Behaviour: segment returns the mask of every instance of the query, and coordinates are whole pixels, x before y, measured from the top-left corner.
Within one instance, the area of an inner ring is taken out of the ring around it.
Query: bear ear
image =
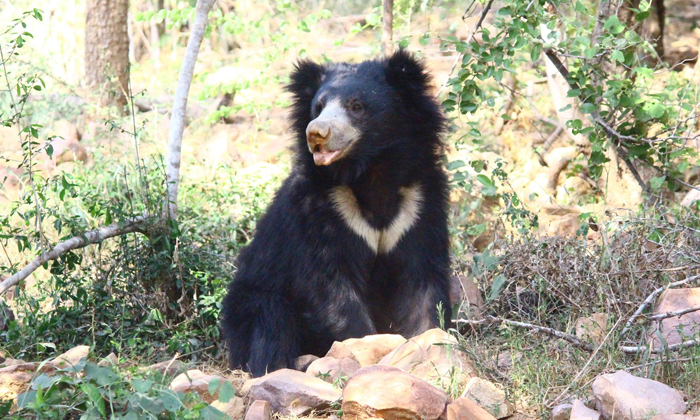
[[[307,59],[297,61],[290,77],[290,82],[286,89],[294,96],[295,102],[299,103],[313,100],[316,93],[320,87],[326,71],[325,67]]]
[[[429,89],[430,77],[421,61],[404,49],[399,49],[393,54],[385,59],[385,76],[387,81],[390,85],[400,89],[401,91],[414,93],[425,92]]]

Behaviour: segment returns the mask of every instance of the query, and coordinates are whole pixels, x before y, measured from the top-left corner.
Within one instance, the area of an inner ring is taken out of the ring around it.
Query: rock
[[[683,199],[680,204],[685,207],[691,207],[696,201],[700,201],[700,190],[695,189],[691,189],[686,195]],[[700,188],[699,184],[696,188]]]
[[[266,401],[262,400],[257,400],[252,403],[245,416],[245,420],[270,420],[272,416],[272,412],[270,404]]]
[[[169,360],[150,365],[150,366],[138,368],[140,372],[156,371],[161,373],[164,375],[174,375],[179,374],[186,371],[187,369],[186,365],[179,360],[175,359]]]
[[[686,405],[682,396],[679,392],[657,381],[633,376],[625,371],[618,371],[613,374],[605,374],[597,377],[592,385],[597,410],[601,413],[604,419],[627,420],[641,420],[646,419],[655,414],[681,414],[685,412]]]
[[[333,346],[326,356],[342,359],[348,357],[354,357],[362,367],[374,365],[378,363],[382,358],[395,349],[406,342],[405,338],[397,334],[376,334],[366,336],[362,338],[355,338],[347,339],[340,343],[343,346]]]
[[[243,398],[237,396],[233,396],[226,404],[218,400],[212,402],[211,405],[228,416],[231,420],[241,420],[244,418],[245,408],[245,404]]]
[[[683,414],[669,414],[665,415],[658,415],[654,416],[649,420],[700,420],[700,416],[695,416]]]
[[[218,391],[213,395],[209,393],[209,384],[214,380],[219,380],[222,384],[226,379],[216,375],[208,375],[197,369],[193,370],[190,370],[175,377],[173,381],[171,382],[170,387],[174,392],[181,392],[186,393],[193,392],[197,392],[203,400],[210,404],[216,400],[218,396]]]
[[[258,148],[259,152],[259,156],[258,157],[259,161],[268,162],[274,162],[279,160],[278,157],[286,150],[288,145],[287,140],[285,136],[270,135],[268,141],[263,144]]]
[[[579,400],[574,400],[571,410],[570,420],[600,420],[601,415],[598,411],[588,408],[584,403]]]
[[[447,414],[447,420],[495,420],[495,418],[488,412],[468,398],[462,397],[458,398],[452,403],[448,405],[446,410]]]
[[[58,368],[64,368],[72,366],[76,366],[82,359],[87,359],[88,355],[90,351],[90,347],[85,345],[80,345],[82,346],[77,346],[60,355],[55,357],[50,363],[54,366]]]
[[[452,377],[455,373],[454,368],[459,370],[459,382],[465,382],[476,375],[471,362],[467,360],[466,355],[458,350],[456,338],[439,329],[435,328],[409,340],[385,356],[379,363],[380,365],[397,367],[415,376],[444,388],[453,383]]]
[[[497,360],[497,367],[502,370],[508,370],[512,367],[514,362],[520,359],[523,356],[517,351],[514,355],[509,351],[505,351],[499,354]]]
[[[314,408],[324,408],[340,398],[341,392],[325,381],[304,373],[289,369],[282,369],[256,379],[250,387],[248,398],[255,400],[263,400],[269,402],[273,410],[282,414],[298,416]]]
[[[23,360],[19,359],[6,358],[2,364],[5,366],[20,365],[27,363],[29,363]]]
[[[55,166],[63,163],[80,161],[84,163],[88,162],[88,154],[86,149],[83,145],[76,141],[59,139],[58,138],[50,142],[54,150],[52,155]]]
[[[98,362],[97,365],[101,367],[114,366],[115,366],[119,363],[119,359],[118,358],[114,353],[110,353],[110,354]]]
[[[607,333],[607,329],[608,315],[603,313],[595,313],[588,317],[584,317],[578,318],[575,324],[575,335],[585,341],[591,341],[597,344],[601,344]]]
[[[571,415],[572,408],[572,404],[561,404],[556,406],[552,410],[551,420],[569,420]]]
[[[409,419],[416,418],[426,420],[434,420],[441,416],[445,409],[447,398],[445,392],[395,367],[378,365],[365,367],[356,372],[348,381],[343,392],[342,410],[346,419],[350,420],[376,418],[381,418],[389,420]]]
[[[0,374],[16,373],[17,372],[35,373],[38,369],[40,373],[45,373],[51,375],[55,373],[55,367],[50,363],[46,363],[42,364],[40,368],[36,363],[26,362],[19,364],[14,364],[1,368],[0,369]]]
[[[215,167],[225,162],[231,163],[229,152],[230,145],[239,135],[239,131],[233,126],[225,124],[216,124],[212,129],[212,134],[205,141],[202,147],[198,148],[198,158],[210,167]]]
[[[16,372],[6,373],[0,373],[0,401],[15,400],[18,395],[26,391],[32,379],[32,374],[25,372],[21,372]]]
[[[461,397],[467,398],[473,401],[486,410],[496,418],[499,419],[510,416],[514,413],[514,407],[512,403],[508,402],[504,391],[498,388],[490,381],[477,377],[473,377],[469,381]]]
[[[349,358],[338,359],[331,357],[323,357],[312,362],[307,369],[306,373],[332,384],[336,383],[340,379],[344,383],[347,379],[351,375],[361,368],[361,366],[355,358]]]
[[[319,358],[318,356],[309,354],[310,355],[302,355],[295,359],[294,364],[294,368],[299,371],[306,372],[311,363]]]
[[[677,317],[673,317],[664,319],[654,324],[648,335],[650,344],[653,348],[657,349],[663,345],[657,335],[657,330],[659,330],[667,344],[671,345],[680,343],[691,338],[700,331],[700,311],[696,311]],[[660,314],[679,311],[688,308],[696,306],[700,306],[700,288],[686,288],[682,289],[669,289],[660,296],[657,304],[654,310],[654,314]]]

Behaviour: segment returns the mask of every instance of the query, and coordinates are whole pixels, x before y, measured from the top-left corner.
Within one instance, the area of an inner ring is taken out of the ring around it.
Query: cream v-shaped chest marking
[[[363,217],[356,198],[351,189],[345,186],[335,187],[331,193],[331,199],[336,209],[348,227],[359,236],[363,238],[369,246],[376,253],[389,253],[396,245],[403,236],[418,220],[423,199],[423,195],[419,184],[408,187],[404,187],[399,190],[402,200],[398,213],[386,229],[377,229],[371,226]]]

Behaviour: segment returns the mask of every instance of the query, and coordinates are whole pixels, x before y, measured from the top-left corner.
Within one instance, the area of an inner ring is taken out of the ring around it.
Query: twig
[[[486,316],[482,319],[478,320],[459,319],[455,322],[459,325],[460,323],[468,325],[495,324],[504,324],[528,329],[562,339],[572,344],[577,347],[590,352],[594,351],[593,346],[589,343],[584,342],[575,336],[549,327],[545,327],[527,323],[491,316]]]
[[[651,316],[647,318],[653,321],[657,321],[669,318],[675,317],[679,317],[686,314],[698,311],[700,311],[700,305],[691,307],[681,310],[673,312],[668,312]]]
[[[0,283],[0,295],[8,289],[27,277],[33,272],[46,262],[57,259],[61,255],[71,250],[75,249],[82,248],[88,245],[98,243],[106,239],[128,233],[137,232],[144,232],[143,223],[146,219],[146,215],[129,219],[125,222],[117,223],[78,235],[60,243],[50,250],[38,256],[30,263],[21,270]]]
[[[619,348],[622,352],[630,354],[636,354],[648,350],[651,354],[663,353],[667,351],[673,351],[678,350],[683,348],[692,347],[700,345],[700,339],[692,339],[694,340],[689,340],[679,343],[667,346],[663,346],[657,349],[652,349],[645,346],[620,346]]]
[[[622,331],[621,332],[621,336],[624,336],[629,330],[632,325],[636,320],[642,313],[647,306],[652,303],[659,294],[666,290],[670,288],[679,286],[684,285],[700,278],[700,274],[695,276],[692,276],[680,281],[674,282],[656,289],[644,300],[640,306],[634,313],[631,318],[627,321]]]
[[[492,5],[493,0],[489,0],[485,6],[483,10],[479,20],[466,43],[468,44],[473,40],[474,36],[477,32],[481,26]],[[456,58],[444,82],[440,87],[435,97],[438,98],[450,79],[455,70],[457,65],[464,55],[464,53],[460,53]],[[463,18],[464,21],[464,15]]]

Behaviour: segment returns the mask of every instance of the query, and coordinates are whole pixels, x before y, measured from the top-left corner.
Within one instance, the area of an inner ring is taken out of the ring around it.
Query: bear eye
[[[315,106],[315,112],[317,115],[320,114],[323,109],[324,106],[322,102],[320,101],[318,101]]]
[[[354,112],[359,112],[363,110],[363,107],[361,103],[357,101],[353,101],[351,104],[350,109]]]

